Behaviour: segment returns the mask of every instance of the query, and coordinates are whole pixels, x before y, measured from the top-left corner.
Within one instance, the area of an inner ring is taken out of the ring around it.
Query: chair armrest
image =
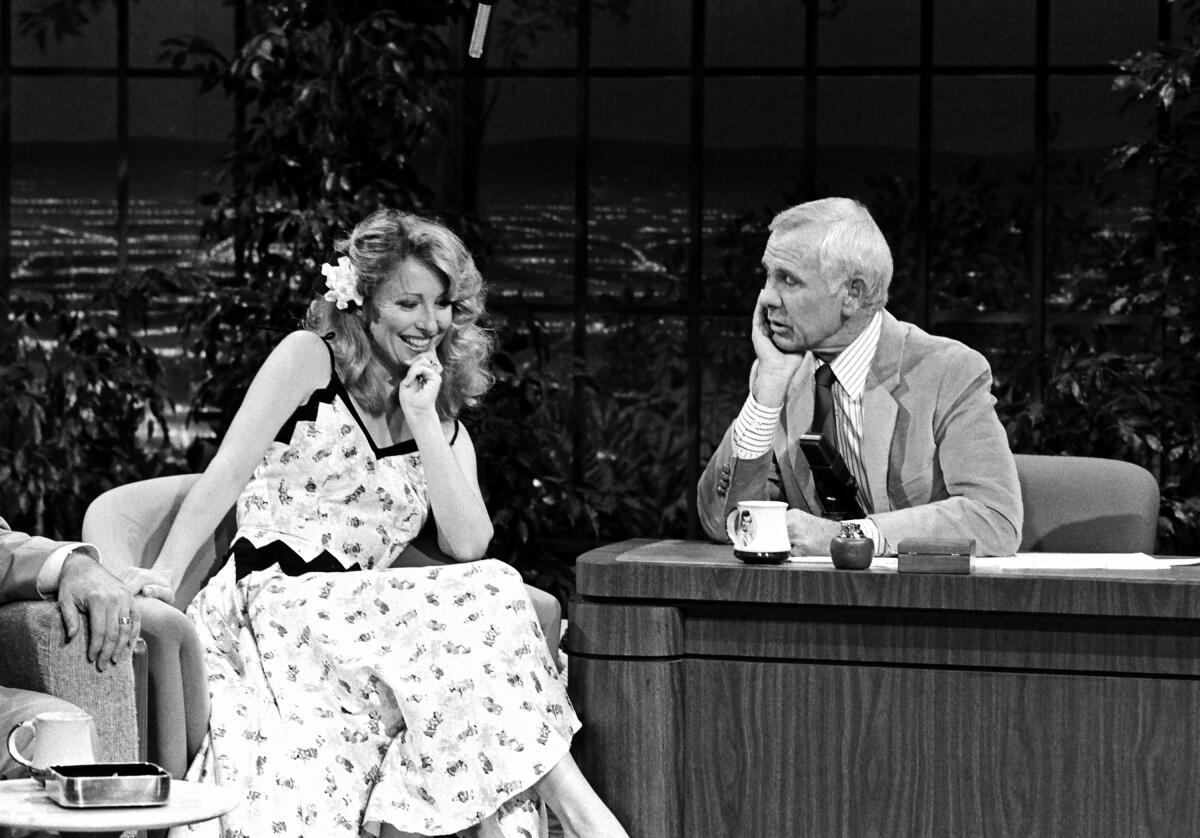
[[[149,760],[161,766],[176,778],[182,778],[191,760],[196,754],[207,731],[210,707],[206,671],[199,639],[191,619],[174,607],[155,599],[139,599],[142,619],[141,632],[147,647],[148,669],[147,719],[148,723]]]
[[[102,761],[131,761],[139,758],[138,720],[134,662],[127,659],[101,672],[87,660],[87,630],[80,631],[68,644],[60,612],[56,603],[47,601],[10,602],[0,607],[0,639],[5,651],[0,657],[0,685],[45,693],[70,702],[91,715],[95,723],[100,751],[96,757]],[[142,655],[140,666],[146,665]]]

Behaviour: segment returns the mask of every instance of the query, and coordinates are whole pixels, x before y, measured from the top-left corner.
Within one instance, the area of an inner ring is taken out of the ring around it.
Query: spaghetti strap
[[[335,334],[331,332],[320,336],[324,345],[325,345],[329,355],[330,365],[330,373],[331,381],[339,376],[336,375],[336,357],[330,341]]]
[[[451,439],[449,443],[452,447],[453,446],[459,434],[460,424],[456,418],[454,421],[454,431]]]

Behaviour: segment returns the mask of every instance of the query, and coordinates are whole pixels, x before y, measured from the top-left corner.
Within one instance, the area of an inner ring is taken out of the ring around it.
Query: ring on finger
[[[119,624],[124,625],[132,624],[134,618],[130,615],[126,615],[119,618],[118,621]]]

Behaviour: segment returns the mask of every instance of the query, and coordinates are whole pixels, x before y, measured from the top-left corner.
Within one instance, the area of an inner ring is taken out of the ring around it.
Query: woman
[[[493,532],[479,487],[471,437],[455,418],[461,408],[476,403],[489,386],[490,337],[476,324],[483,310],[483,282],[465,246],[449,229],[415,216],[382,209],[355,227],[336,266],[324,266],[329,291],[311,304],[305,329],[286,336],[259,370],[213,461],[185,500],[153,569],[131,580],[136,589],[170,600],[198,546],[236,499],[239,526],[230,560],[188,607],[204,644],[213,706],[209,740],[189,775],[247,787],[247,799],[222,822],[223,835],[331,835],[335,834],[533,836],[542,830],[538,797],[555,810],[569,836],[627,836],[579,772],[567,750],[578,723],[515,570],[483,557]],[[421,568],[389,568],[431,514],[436,521],[440,547],[461,564]]]

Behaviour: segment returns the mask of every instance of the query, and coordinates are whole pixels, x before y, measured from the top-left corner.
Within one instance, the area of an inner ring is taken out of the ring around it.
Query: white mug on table
[[[14,759],[32,770],[41,770],[53,765],[85,764],[95,762],[95,725],[90,715],[82,712],[56,711],[42,713],[17,725],[10,731],[7,742],[9,751]],[[20,752],[16,742],[19,731],[27,728],[33,731],[33,748],[30,757]]]
[[[791,548],[786,519],[787,503],[779,501],[740,501],[736,510],[732,510],[727,517],[727,533],[733,543],[735,556],[744,561],[755,563],[783,562],[790,553]]]

